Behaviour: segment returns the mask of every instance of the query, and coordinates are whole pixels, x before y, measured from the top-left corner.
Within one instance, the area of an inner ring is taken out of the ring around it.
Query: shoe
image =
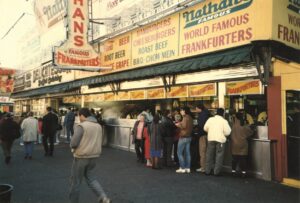
[[[177,171],[176,169],[176,173],[185,173],[187,171],[185,169],[179,168]]]
[[[185,173],[191,173],[190,169],[185,169]]]
[[[203,173],[205,173],[205,169],[201,168],[197,169],[196,168],[196,172]]]
[[[32,160],[32,156],[29,156],[28,159],[31,160]]]
[[[242,171],[241,176],[242,178],[246,178],[246,171]]]
[[[24,146],[24,143],[20,143],[20,146]]]
[[[27,154],[24,158],[25,159],[29,158],[28,157]]]
[[[98,202],[101,203],[111,203],[112,202],[109,198],[105,197],[103,198]]]

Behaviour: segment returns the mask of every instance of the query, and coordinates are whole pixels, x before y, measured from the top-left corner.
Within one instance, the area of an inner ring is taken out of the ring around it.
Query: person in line
[[[162,124],[159,123],[159,116],[160,115],[156,114],[153,119],[153,122],[151,123],[149,128],[150,136],[151,144],[150,142],[151,149],[152,167],[154,169],[161,169],[160,160],[160,159],[162,155],[162,148],[163,148],[161,132],[162,132]]]
[[[21,116],[18,122],[19,126],[21,126],[22,123],[24,119],[26,119],[27,114],[23,112],[21,115]],[[23,146],[24,145],[23,138],[23,133],[20,127],[20,133],[21,134],[20,139],[20,145]]]
[[[234,116],[234,121],[232,129],[231,140],[232,163],[232,174],[236,174],[236,169],[238,164],[241,170],[242,176],[245,177],[246,175],[247,162],[248,150],[248,139],[252,134],[253,132],[249,126],[245,124],[245,119],[244,121],[243,116],[241,113],[237,113],[235,117]]]
[[[179,163],[179,161],[177,153],[178,143],[179,139],[180,129],[178,128],[176,128],[174,132],[174,139],[173,150],[174,148],[173,153],[173,160],[177,166]],[[173,121],[176,127],[176,124],[181,122],[182,121],[182,117],[180,113],[180,109],[174,109],[173,112]]]
[[[207,134],[204,130],[204,126],[206,122],[210,116],[210,112],[207,110],[203,104],[198,104],[196,107],[196,112],[199,112],[197,120],[199,140],[199,146],[200,164],[200,168],[196,169],[197,172],[201,172],[204,173],[205,171],[206,154],[207,146]]]
[[[66,143],[69,143],[70,142],[70,138],[72,137],[74,133],[74,129],[75,115],[72,109],[70,108],[68,108],[68,111],[66,115],[65,116],[64,121],[64,125],[66,129],[67,136],[67,140]]]
[[[85,178],[88,185],[97,196],[99,202],[106,203],[110,203],[111,201],[107,196],[99,182],[97,181],[96,176],[92,173],[96,166],[97,159],[100,155],[102,150],[102,127],[98,123],[96,119],[91,115],[90,111],[86,108],[79,109],[79,115],[80,123],[75,128],[75,132],[70,144],[71,149],[74,157],[73,161],[71,177],[71,185],[69,197],[71,203],[78,203],[80,194],[80,187],[82,179]]]
[[[42,144],[42,136],[43,138],[42,130],[42,118],[38,118],[38,139],[37,137],[38,144]]]
[[[149,124],[146,125],[148,126],[143,129],[144,146],[144,154],[145,152],[144,156],[146,160],[146,166],[148,167],[152,167],[151,157],[150,152],[150,137],[148,128]]]
[[[62,129],[61,120],[61,115],[59,114],[58,113],[55,109],[53,109],[53,113],[57,116],[58,120],[56,133],[55,136],[54,145],[58,145],[60,142],[59,140]]]
[[[47,107],[47,114],[43,117],[42,126],[43,141],[44,150],[45,152],[45,156],[53,156],[54,146],[54,141],[56,133],[58,126],[58,117],[52,112],[52,108],[51,107]],[[49,150],[48,143],[48,139],[50,144],[50,148]]]
[[[135,145],[135,149],[137,157],[137,161],[140,162],[144,163],[145,161],[145,156],[144,139],[144,129],[147,128],[147,124],[145,121],[145,116],[146,115],[142,114],[139,116],[139,120],[136,121],[133,128],[132,133],[133,138],[132,139],[132,143],[136,144]]]
[[[164,163],[167,167],[171,167],[174,165],[172,159],[173,142],[174,142],[175,129],[177,128],[173,122],[171,118],[171,115],[170,110],[167,110],[163,111],[161,120],[162,130],[161,134],[163,141],[163,159]]]
[[[219,176],[221,171],[224,157],[225,146],[226,142],[226,137],[230,135],[231,129],[228,123],[228,121],[223,118],[224,114],[224,110],[223,108],[219,108],[218,110],[217,108],[217,113],[215,116],[208,119],[204,126],[204,132],[205,130],[208,134],[208,138],[207,136],[208,142],[206,156],[206,163],[205,174],[208,175],[212,174],[212,169],[215,176]]]
[[[25,150],[25,154],[24,159],[32,159],[33,148],[34,146],[34,142],[36,142],[38,134],[38,121],[33,116],[33,112],[29,112],[27,117],[22,123],[21,128],[23,132],[23,138]]]
[[[191,162],[190,149],[191,138],[192,134],[193,126],[193,121],[191,112],[189,107],[184,107],[180,110],[181,116],[182,114],[183,119],[180,123],[176,124],[179,129],[180,127],[180,132],[179,136],[180,136],[178,144],[178,150],[177,152],[179,160],[180,168],[175,172],[178,173],[190,173]],[[183,155],[184,152],[184,157]]]
[[[20,131],[20,127],[18,123],[14,121],[12,115],[9,113],[5,113],[0,121],[0,142],[2,146],[4,157],[5,155],[5,164],[9,164],[11,160],[11,151],[14,140],[20,137],[21,135]]]

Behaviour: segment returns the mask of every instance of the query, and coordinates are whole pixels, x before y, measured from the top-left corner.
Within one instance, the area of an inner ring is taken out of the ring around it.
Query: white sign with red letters
[[[67,69],[87,70],[92,71],[100,71],[100,59],[99,55],[88,42],[88,25],[89,21],[88,10],[88,0],[68,0],[68,38],[66,42],[61,46],[54,49],[54,53],[53,58],[56,68]]]

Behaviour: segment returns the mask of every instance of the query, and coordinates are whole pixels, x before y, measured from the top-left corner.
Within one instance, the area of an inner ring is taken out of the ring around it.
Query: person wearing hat
[[[8,164],[10,163],[11,157],[11,151],[13,143],[14,140],[20,137],[20,126],[14,121],[11,113],[5,113],[3,117],[3,118],[0,119],[0,141],[3,151],[5,158],[5,163]]]

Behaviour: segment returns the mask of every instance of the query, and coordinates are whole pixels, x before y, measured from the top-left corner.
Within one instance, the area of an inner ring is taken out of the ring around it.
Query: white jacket
[[[226,141],[226,136],[227,136],[231,133],[231,129],[229,125],[227,120],[226,120],[222,117],[218,115],[215,116],[208,119],[204,126],[204,129],[207,133],[208,131],[208,138],[207,136],[208,141],[216,141],[221,143],[225,143]]]
[[[23,135],[23,141],[26,142],[30,142],[35,141],[37,140],[38,128],[38,123],[37,119],[36,119],[32,117],[29,117],[23,120],[21,127]]]

